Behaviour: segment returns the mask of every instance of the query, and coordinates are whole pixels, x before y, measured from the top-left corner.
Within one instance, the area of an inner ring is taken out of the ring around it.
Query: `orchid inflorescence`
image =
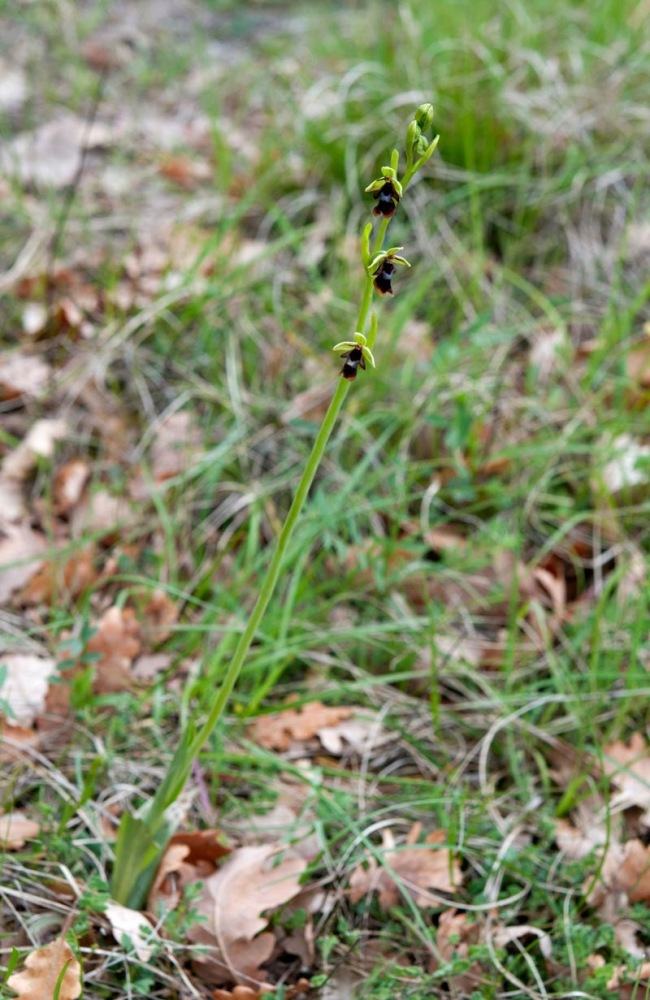
[[[395,246],[383,251],[382,246],[387,228],[399,205],[406,187],[414,175],[429,159],[438,145],[439,136],[427,137],[433,126],[433,107],[429,102],[419,107],[407,128],[405,143],[406,168],[402,177],[398,177],[400,153],[393,149],[390,165],[381,167],[381,176],[373,181],[365,188],[365,192],[371,194],[376,203],[373,208],[373,215],[381,220],[375,244],[371,251],[370,240],[373,228],[373,222],[367,224],[362,235],[361,255],[366,274],[366,288],[358,324],[362,328],[354,333],[354,341],[343,341],[333,348],[345,362],[339,374],[349,382],[355,379],[359,368],[366,370],[366,362],[374,369],[375,363],[372,351],[376,330],[376,318],[374,314],[369,315],[373,289],[383,296],[393,296],[392,280],[398,265],[410,267],[409,262],[398,253],[404,248]],[[362,330],[370,317],[370,327],[368,337]]]

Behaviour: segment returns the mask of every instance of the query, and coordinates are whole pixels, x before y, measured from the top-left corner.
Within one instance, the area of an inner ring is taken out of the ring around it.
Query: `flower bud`
[[[429,140],[422,134],[417,137],[412,147],[414,158],[419,158],[425,154],[429,146]]]
[[[422,131],[427,131],[432,128],[434,115],[434,109],[432,103],[423,103],[417,110],[414,116],[414,120]]]

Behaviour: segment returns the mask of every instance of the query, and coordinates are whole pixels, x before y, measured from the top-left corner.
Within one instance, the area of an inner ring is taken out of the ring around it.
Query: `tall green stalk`
[[[406,170],[400,182],[397,176],[399,153],[393,150],[390,166],[382,168],[382,176],[365,188],[378,201],[373,213],[381,219],[372,249],[369,242],[373,223],[366,225],[362,239],[362,259],[365,271],[365,282],[353,340],[339,343],[333,348],[346,360],[336,389],[321,425],[278,539],[256,602],[231,658],[207,719],[197,731],[195,720],[191,720],[183,734],[159,789],[138,815],[124,813],[118,833],[111,887],[114,900],[136,909],[143,906],[163,852],[175,825],[170,813],[188,778],[194,760],[221,718],[264,614],[278,582],[287,548],[342,407],[359,367],[374,366],[373,348],[377,330],[376,317],[371,311],[374,290],[392,295],[391,278],[397,264],[410,265],[397,252],[400,246],[384,250],[383,244],[390,221],[407,185],[415,173],[431,156],[437,145],[438,137],[429,142],[425,133],[432,128],[433,106],[426,104],[418,109],[406,132]]]

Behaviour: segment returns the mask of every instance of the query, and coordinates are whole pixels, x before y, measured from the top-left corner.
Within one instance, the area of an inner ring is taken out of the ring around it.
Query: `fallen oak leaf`
[[[84,494],[86,486],[91,476],[91,469],[87,462],[80,458],[73,458],[59,468],[54,478],[52,496],[52,504],[54,512],[59,516],[68,516],[79,504]]]
[[[650,819],[650,749],[640,733],[633,733],[628,744],[618,741],[608,745],[604,749],[605,756],[604,765],[605,773],[611,777],[613,783],[620,791],[614,796],[611,803],[612,809],[625,809],[637,806],[646,812],[644,819],[647,823]]]
[[[96,547],[91,543],[74,552],[59,565],[59,560],[54,558],[44,562],[16,595],[15,602],[24,608],[42,604],[53,605],[63,594],[76,598],[96,580],[95,564]]]
[[[618,920],[620,912],[626,908],[629,903],[650,903],[650,849],[640,839],[634,839],[622,844],[613,841],[599,864],[596,878],[592,877],[586,880],[584,888],[587,903],[598,908],[599,917],[605,922],[614,923]]]
[[[151,469],[155,483],[161,483],[188,470],[201,449],[201,436],[198,428],[193,425],[191,415],[186,411],[180,411],[163,416],[156,426],[154,440],[151,451]]]
[[[222,842],[219,830],[210,829],[176,834],[171,838],[161,861],[148,897],[147,910],[157,914],[161,905],[167,911],[175,908],[180,901],[184,889],[190,882],[204,879],[214,872],[220,859],[229,855],[232,849]]]
[[[623,858],[617,877],[617,885],[626,892],[628,898],[631,903],[641,902],[650,903],[650,847],[645,845],[640,839],[634,839],[625,843],[623,850]]]
[[[639,1000],[646,995],[647,984],[650,979],[650,962],[646,961],[635,969],[629,969],[625,964],[616,967],[612,976],[607,983],[607,989],[613,991],[617,990],[619,1000]],[[646,987],[642,987],[645,982]]]
[[[266,931],[272,912],[289,901],[301,891],[300,878],[307,864],[304,859],[286,856],[277,866],[272,864],[279,851],[274,844],[237,849],[213,875],[204,880],[201,894],[194,907],[207,921],[190,929],[189,936],[193,942],[212,946],[211,953],[195,961],[196,966],[202,976],[217,986],[232,981],[242,985],[259,984],[265,980],[261,967],[272,955],[276,940],[274,934]]]
[[[91,637],[87,645],[87,651],[96,654],[94,691],[98,694],[107,694],[122,691],[131,687],[133,680],[131,666],[141,649],[140,626],[136,619],[133,609],[113,606],[104,613],[97,624],[97,630]]]
[[[158,939],[154,929],[143,914],[111,900],[105,907],[104,913],[110,924],[112,933],[116,941],[121,944],[127,938],[139,960],[143,962],[148,962],[154,951]]]
[[[382,867],[373,854],[355,869],[350,879],[349,896],[353,903],[373,892],[378,892],[380,907],[387,909],[397,904],[404,893],[408,893],[419,907],[434,906],[438,901],[431,893],[454,894],[463,882],[458,860],[453,857],[449,849],[441,846],[446,840],[446,833],[440,829],[428,835],[422,844],[415,843],[421,831],[421,824],[416,823],[411,830],[404,848],[397,847],[390,831],[384,830],[384,854]]]
[[[29,524],[0,523],[0,605],[6,605],[17,591],[21,591],[44,565],[44,557],[47,547],[45,536],[33,530]],[[3,491],[3,484],[0,480],[0,510],[11,509],[13,502]],[[22,498],[17,502],[22,505]]]
[[[40,832],[40,825],[19,812],[14,812],[0,815],[0,847],[9,850],[16,850],[22,848],[27,841],[38,836]]]
[[[81,994],[81,965],[64,938],[60,937],[53,940],[49,944],[30,953],[25,960],[25,969],[10,976],[7,981],[7,985],[18,994],[16,1000],[71,1000],[76,1000]]]
[[[0,669],[5,671],[4,679],[0,684],[0,708],[5,710],[7,724],[29,729],[37,717],[45,711],[47,693],[50,679],[56,674],[56,664],[54,660],[29,654],[0,652]]]
[[[179,614],[178,604],[172,600],[166,592],[160,589],[155,589],[151,595],[144,609],[144,619],[143,626],[145,635],[151,642],[160,643],[165,641],[171,634],[171,627],[177,622]]]
[[[36,355],[31,355],[20,352],[3,352],[0,356],[0,399],[5,400],[12,399],[22,396],[37,398],[45,392],[51,372],[50,366],[41,358]]]
[[[248,986],[235,986],[232,991],[224,989],[215,989],[212,994],[214,1000],[261,1000],[262,997],[275,992],[274,988],[267,984],[258,988],[252,988]],[[308,979],[301,978],[297,983],[288,985],[283,984],[282,997],[286,1000],[293,1000],[297,995],[308,994],[313,990]]]
[[[452,996],[469,996],[473,990],[478,989],[486,970],[479,962],[469,960],[470,947],[478,944],[481,937],[481,928],[479,924],[471,921],[467,913],[449,909],[440,914],[436,936],[436,944],[442,960],[446,965],[460,958],[463,962],[463,971],[451,972],[445,980]]]
[[[43,419],[35,422],[17,448],[7,454],[3,460],[0,470],[0,519],[4,522],[18,522],[24,513],[23,485],[35,468],[39,457],[47,458],[53,454],[55,443],[66,435],[68,428],[66,422],[61,419]]]
[[[335,726],[343,720],[350,718],[355,709],[351,706],[330,707],[323,705],[319,700],[305,704],[298,709],[290,708],[260,717],[253,722],[249,729],[252,739],[263,748],[283,751],[288,750],[292,742],[309,740],[316,736],[319,730]]]

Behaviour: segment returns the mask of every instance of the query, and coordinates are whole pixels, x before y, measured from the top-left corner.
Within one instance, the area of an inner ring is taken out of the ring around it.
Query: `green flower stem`
[[[373,295],[373,277],[366,269],[366,281],[363,296],[356,327],[355,329],[361,333],[365,333],[365,326],[367,322]],[[379,227],[376,240],[371,254],[371,258],[381,251],[390,220],[391,219],[383,217]],[[371,351],[374,345],[376,331],[376,327],[372,326],[368,335],[368,345]]]
[[[301,512],[351,384],[344,379],[340,379],[320,428],[280,534],[257,600],[245,628],[240,637],[208,717],[198,734],[194,745],[198,751],[210,734],[222,715],[265,611],[273,594],[279,578],[283,560],[295,526]],[[368,319],[373,294],[373,277],[367,273],[364,292],[355,330],[363,332]],[[379,228],[373,254],[381,250],[390,219],[383,219]]]
[[[284,557],[296,524],[323,456],[328,441],[334,428],[351,383],[340,378],[338,384],[316,438],[288,513],[280,533],[258,597],[247,624],[239,639],[207,720],[197,735],[195,746],[199,750],[221,717],[262,618],[277,585]]]

